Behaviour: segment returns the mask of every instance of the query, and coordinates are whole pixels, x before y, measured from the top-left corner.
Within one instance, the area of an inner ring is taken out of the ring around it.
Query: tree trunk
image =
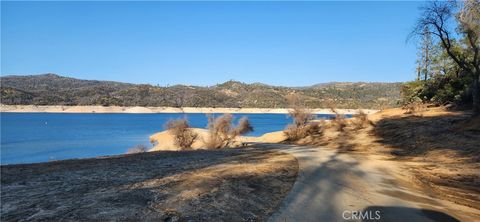
[[[472,96],[473,102],[473,109],[474,115],[479,115],[480,113],[480,76],[478,73],[474,79],[473,84]]]

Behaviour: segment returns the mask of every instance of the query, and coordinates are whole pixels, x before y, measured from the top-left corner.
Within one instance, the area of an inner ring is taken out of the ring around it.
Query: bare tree
[[[422,15],[418,21],[416,26],[412,34],[419,36],[431,35],[440,41],[440,43],[450,58],[463,70],[472,75],[473,78],[472,87],[473,109],[475,114],[480,114],[480,65],[479,44],[480,3],[476,0],[468,0],[464,2],[457,2],[453,1],[445,2],[434,1],[429,3],[427,6],[422,8]],[[459,26],[456,30],[464,39],[464,43],[463,50],[459,50],[455,45],[456,40],[452,31],[449,25],[455,16]]]

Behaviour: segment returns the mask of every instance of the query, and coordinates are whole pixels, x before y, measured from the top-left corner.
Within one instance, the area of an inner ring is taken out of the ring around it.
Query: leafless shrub
[[[297,141],[306,137],[311,136],[321,135],[321,128],[320,123],[316,122],[309,122],[314,119],[313,113],[302,104],[297,95],[292,95],[287,99],[291,108],[288,114],[293,118],[293,123],[288,125],[285,129],[284,133],[287,137],[289,141]]]
[[[141,144],[137,145],[133,147],[128,149],[126,153],[126,154],[143,153],[148,151],[148,148],[144,145]]]
[[[242,135],[253,131],[253,128],[251,124],[250,123],[249,119],[246,117],[241,117],[237,125],[234,129],[234,132],[235,136]]]
[[[193,132],[191,128],[186,119],[174,119],[176,120],[171,120],[167,122],[166,127],[172,134],[174,137],[174,141],[175,145],[176,145],[183,149],[187,149],[191,148],[192,145],[198,136],[195,132]]]
[[[344,131],[346,126],[347,126],[345,115],[344,115],[340,113],[335,109],[332,108],[331,110],[335,115],[335,117],[330,121],[332,121],[332,125],[339,131],[342,132]]]
[[[220,148],[227,147],[234,141],[237,136],[245,134],[254,130],[250,123],[247,117],[242,117],[237,125],[233,127],[233,118],[231,114],[225,114],[216,118],[211,115],[208,118],[208,125],[209,135],[204,143],[207,148],[214,149]]]
[[[353,116],[355,121],[354,120],[355,127],[356,129],[360,129],[364,127],[370,123],[368,119],[368,117],[366,113],[362,110],[360,110],[358,114],[356,114]]]
[[[149,142],[151,143],[153,147],[157,145],[158,145],[158,141],[154,138],[150,137]]]
[[[306,138],[310,136],[314,137],[322,135],[322,128],[320,123],[318,122],[311,122],[313,123],[308,123],[304,125],[300,126],[293,124],[288,125],[284,131],[284,132],[287,137],[289,141],[297,141]]]
[[[314,119],[314,115],[313,114],[310,110],[305,107],[301,100],[297,95],[293,94],[286,98],[288,102],[290,107],[289,114],[292,118],[293,120],[293,124],[297,126],[301,126],[307,124],[310,120]]]

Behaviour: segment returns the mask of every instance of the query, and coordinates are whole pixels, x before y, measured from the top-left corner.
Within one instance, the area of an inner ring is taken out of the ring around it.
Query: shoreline
[[[261,114],[288,114],[289,109],[285,108],[224,108],[202,107],[185,107],[181,108],[171,107],[145,107],[135,106],[131,107],[111,106],[76,106],[54,105],[40,106],[42,105],[0,105],[0,112],[3,113],[133,113],[137,114],[156,113],[234,113]],[[334,109],[341,114],[357,114],[361,110],[367,114],[372,114],[377,112],[380,110],[366,109]],[[332,109],[324,108],[319,108],[310,110],[315,114],[336,114],[330,110]]]

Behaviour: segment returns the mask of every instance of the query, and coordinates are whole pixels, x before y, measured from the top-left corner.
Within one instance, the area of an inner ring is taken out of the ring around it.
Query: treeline
[[[313,108],[333,107],[338,108],[354,108],[377,109],[398,106],[400,99],[400,89],[401,83],[332,83],[315,85],[308,87],[285,87],[271,86],[259,83],[247,84],[235,81],[230,81],[210,87],[206,87],[179,85],[165,87],[139,84],[133,84],[103,81],[82,80],[60,76],[53,74],[46,74],[42,75],[22,76],[7,76],[1,78],[1,103],[11,105],[89,105],[118,106],[159,106],[182,107],[228,107],[263,108],[283,108],[288,107],[287,97],[291,94],[298,94],[308,107]]]
[[[479,39],[480,33],[480,2],[476,0],[469,0],[460,2],[451,1],[429,2],[421,10],[421,15],[410,37],[419,40],[417,67],[417,80],[406,83],[402,88],[403,100],[404,104],[425,103],[431,103],[439,105],[451,104],[466,107],[472,107],[476,114],[480,114],[480,43]]]

